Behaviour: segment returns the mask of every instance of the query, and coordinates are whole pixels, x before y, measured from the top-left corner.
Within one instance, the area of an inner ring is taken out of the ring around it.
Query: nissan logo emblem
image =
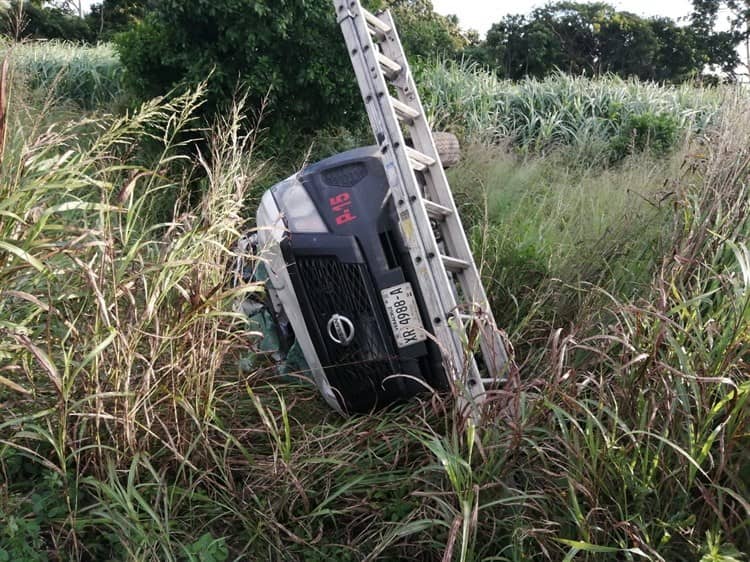
[[[347,346],[354,340],[355,330],[353,323],[346,317],[339,314],[334,314],[329,320],[327,324],[327,331],[329,336],[334,342],[343,346]]]

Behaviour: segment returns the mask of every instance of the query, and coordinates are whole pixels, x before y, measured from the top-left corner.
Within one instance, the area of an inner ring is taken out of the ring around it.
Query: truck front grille
[[[333,256],[296,256],[296,264],[313,319],[324,343],[329,363],[325,368],[329,383],[347,397],[363,395],[368,403],[372,403],[372,393],[382,394],[382,379],[394,373],[394,369],[382,326],[378,319],[374,292],[365,264],[343,263]],[[354,337],[348,345],[340,345],[333,341],[328,334],[327,323],[334,314],[345,316],[354,324]]]

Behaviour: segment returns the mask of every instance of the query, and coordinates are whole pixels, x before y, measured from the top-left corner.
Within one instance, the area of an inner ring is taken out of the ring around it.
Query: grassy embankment
[[[72,102],[79,108],[90,110],[102,107],[110,107],[123,95],[123,71],[116,53],[111,45],[105,44],[92,47],[84,47],[74,44],[52,41],[18,44],[3,42],[2,51],[9,54],[17,71],[25,77],[27,86],[52,98],[57,102]]]
[[[450,400],[433,400],[344,421],[328,411],[308,384],[281,381],[270,368],[241,374],[236,363],[255,339],[230,311],[234,293],[224,285],[231,244],[243,226],[242,199],[259,188],[260,163],[248,154],[253,139],[241,135],[242,108],[208,131],[190,119],[201,92],[146,105],[132,115],[75,117],[43,93],[30,94],[17,72],[10,94],[0,188],[0,559],[257,560],[733,560],[750,548],[749,372],[750,268],[747,179],[750,104],[740,95],[559,78],[511,86],[474,71],[435,68],[431,79],[451,83],[429,99],[434,116],[472,141],[463,164],[451,174],[500,319],[516,347],[518,368],[506,389],[490,401],[480,441],[456,416]],[[197,161],[184,157],[191,138],[208,138],[212,157]],[[173,219],[154,224],[178,193]],[[197,206],[186,203],[197,180],[204,197]],[[574,101],[564,112],[558,101]]]

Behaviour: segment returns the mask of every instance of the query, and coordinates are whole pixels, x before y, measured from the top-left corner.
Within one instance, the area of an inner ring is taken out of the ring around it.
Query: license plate
[[[381,290],[381,294],[398,348],[402,348],[425,340],[427,336],[422,323],[411,284],[407,282]]]

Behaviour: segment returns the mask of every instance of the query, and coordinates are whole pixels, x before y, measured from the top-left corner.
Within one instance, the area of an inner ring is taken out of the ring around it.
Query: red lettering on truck
[[[352,213],[352,202],[349,193],[344,192],[328,199],[331,209],[335,215],[335,220],[338,225],[342,225],[357,219],[357,216]]]

